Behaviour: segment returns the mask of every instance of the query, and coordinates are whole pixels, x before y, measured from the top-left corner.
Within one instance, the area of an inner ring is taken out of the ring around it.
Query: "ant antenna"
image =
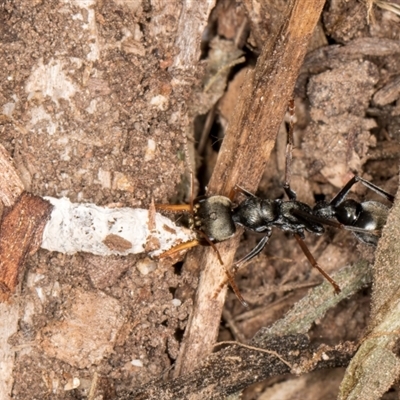
[[[285,180],[283,186],[285,191],[290,199],[296,199],[296,193],[290,188],[291,174],[292,153],[294,140],[293,139],[294,124],[295,114],[295,108],[294,97],[289,101],[289,105],[288,107],[290,116],[289,125],[289,129],[287,135],[287,139],[285,163]]]
[[[190,212],[193,216],[194,190],[194,174],[191,162],[189,149],[188,146],[188,139],[186,134],[184,134],[183,137],[183,148],[185,156],[186,165],[189,173],[190,181]]]

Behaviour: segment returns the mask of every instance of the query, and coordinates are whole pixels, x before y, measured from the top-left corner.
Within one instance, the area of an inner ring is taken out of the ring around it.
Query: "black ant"
[[[193,247],[199,244],[206,243],[212,246],[216,250],[220,263],[224,264],[214,244],[228,239],[236,233],[236,224],[240,225],[249,230],[265,234],[252,251],[233,265],[234,274],[242,264],[250,260],[261,252],[271,236],[273,227],[292,233],[312,266],[318,270],[332,285],[336,293],[340,293],[340,286],[320,267],[304,242],[305,231],[318,235],[325,233],[325,225],[352,231],[359,240],[369,245],[376,245],[380,236],[380,232],[386,222],[389,208],[380,202],[374,201],[357,202],[346,197],[353,186],[359,182],[382,196],[393,203],[395,197],[370,182],[358,176],[354,176],[349,181],[330,202],[319,202],[313,208],[306,204],[296,199],[296,193],[290,188],[291,161],[293,142],[293,125],[292,120],[289,127],[286,154],[286,168],[284,190],[289,200],[275,199],[262,199],[236,185],[229,197],[221,196],[211,196],[198,199],[189,205],[157,205],[158,209],[177,211],[188,211],[192,216],[190,222],[191,228],[198,232],[198,239],[175,247],[162,254],[161,257],[165,257],[183,249]],[[226,269],[228,280],[236,295],[243,305],[247,305],[239,291],[230,272]],[[241,193],[247,198],[235,207],[232,202],[237,193]],[[293,99],[291,105],[291,113],[293,116]]]

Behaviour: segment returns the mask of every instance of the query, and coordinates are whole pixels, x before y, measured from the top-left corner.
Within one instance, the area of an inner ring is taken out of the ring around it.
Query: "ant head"
[[[234,235],[236,231],[236,226],[232,219],[232,204],[229,198],[222,196],[213,196],[202,199],[194,205],[194,215],[193,228],[202,231],[211,241],[218,242],[224,241]]]

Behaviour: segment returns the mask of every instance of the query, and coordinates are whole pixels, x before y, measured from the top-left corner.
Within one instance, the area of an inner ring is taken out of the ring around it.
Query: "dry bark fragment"
[[[378,91],[375,94],[373,99],[375,104],[382,106],[389,104],[397,100],[400,96],[400,76],[397,76],[388,83]]]
[[[51,212],[52,208],[51,204],[39,197],[24,192],[12,209],[3,216],[0,226],[0,301],[6,301],[16,288],[21,270],[27,257],[36,252],[40,245],[43,231],[48,218]]]

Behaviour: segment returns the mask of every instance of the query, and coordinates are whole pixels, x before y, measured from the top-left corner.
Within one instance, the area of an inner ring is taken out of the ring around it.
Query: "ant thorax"
[[[257,232],[262,232],[268,229],[272,226],[274,222],[278,220],[281,214],[280,209],[282,201],[280,200],[263,199],[256,197],[248,197],[245,201],[241,203],[235,208],[233,218],[234,222],[243,226],[247,229]]]

